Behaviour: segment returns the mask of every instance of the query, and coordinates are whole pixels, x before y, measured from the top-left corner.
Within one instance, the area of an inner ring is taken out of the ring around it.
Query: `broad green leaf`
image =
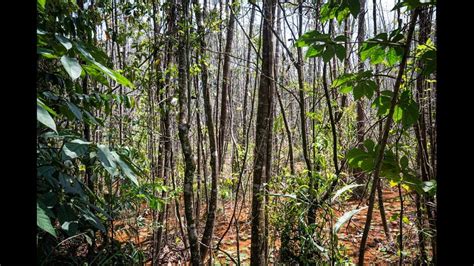
[[[77,60],[78,59],[71,58],[65,55],[61,57],[61,60],[60,60],[67,73],[68,73],[72,80],[79,78],[82,72],[82,69],[80,65]]]
[[[386,115],[388,114],[390,107],[393,94],[393,92],[387,90],[380,92],[380,96],[375,99],[372,104],[372,107],[376,107],[377,109],[377,115],[381,116]]]
[[[308,49],[305,56],[307,57],[305,58],[311,58],[319,56],[322,52],[324,48],[324,45],[311,45]]]
[[[354,78],[354,74],[351,74],[345,73],[336,78],[331,85],[332,88],[338,87],[346,83]]]
[[[436,180],[431,180],[427,181],[424,181],[422,187],[423,191],[428,194],[428,195],[433,196],[436,194],[437,185]]]
[[[350,150],[349,150],[346,156],[348,160],[349,165],[354,168],[359,168],[365,171],[371,171],[374,167],[374,155],[358,148],[354,148]]]
[[[55,37],[66,49],[67,50],[71,49],[72,48],[72,44],[70,40],[67,38],[61,35],[57,34],[56,33]]]
[[[412,102],[406,106],[402,106],[403,109],[404,107],[404,112],[402,120],[402,124],[404,128],[407,128],[414,124],[415,124],[418,119],[419,115],[419,111],[418,104],[414,102]]]
[[[61,173],[59,175],[59,183],[66,193],[75,194],[80,196],[84,195],[84,193],[79,182],[74,177]]]
[[[37,106],[37,120],[44,125],[53,130],[57,133],[57,131],[56,126],[54,121],[48,112],[42,107],[38,105]]]
[[[47,49],[43,47],[37,47],[37,54],[39,54],[45,58],[50,59],[54,59],[59,58],[58,56],[54,55],[54,51],[49,49]]]
[[[339,230],[341,226],[345,223],[353,216],[358,213],[362,210],[368,207],[362,207],[362,208],[354,210],[344,213],[344,215],[339,218],[335,225],[333,229],[333,233],[336,234]]]
[[[79,43],[78,42],[74,42],[75,46],[80,53],[84,58],[85,60],[89,61],[94,62],[96,61],[92,55]]]
[[[321,55],[322,55],[323,61],[327,63],[328,62],[333,58],[336,52],[335,49],[334,45],[326,45],[326,47],[324,51],[323,51]]]
[[[37,2],[38,6],[42,8],[43,9],[45,9],[46,0],[37,0]]]
[[[97,145],[98,149],[97,153],[98,157],[105,169],[109,172],[111,176],[115,176],[118,174],[115,162],[114,163],[114,158],[108,147],[104,145],[101,144]]]
[[[72,141],[64,144],[63,149],[64,154],[63,159],[74,159],[81,156],[86,154],[91,143],[92,142],[86,142],[79,139],[76,139]]]
[[[364,186],[363,184],[349,184],[351,185],[347,185],[342,188],[338,190],[337,190],[335,194],[331,200],[331,202],[334,202],[336,198],[340,196],[341,194],[350,189],[357,187]]]
[[[134,88],[134,85],[126,78],[116,71],[110,69],[106,67],[98,62],[94,62],[95,65],[104,73],[117,82],[122,85],[130,88]]]
[[[359,13],[361,8],[360,5],[360,1],[358,0],[347,0],[347,5],[353,17],[356,18]]]
[[[110,87],[110,86],[109,82],[101,69],[94,64],[88,64],[82,66],[86,73],[102,84],[108,87]]]
[[[345,93],[346,94],[352,91],[353,89],[353,87],[351,86],[341,86],[340,91],[341,93]]]
[[[339,44],[336,44],[335,47],[336,52],[336,56],[337,56],[340,61],[341,59],[341,61],[345,59],[346,53],[346,49],[343,45]]]
[[[409,162],[407,157],[405,156],[403,156],[400,160],[400,167],[401,165],[402,169],[406,169],[408,168],[408,164]]]
[[[392,66],[401,61],[402,57],[402,56],[398,54],[396,50],[393,48],[389,48],[387,53],[386,56],[386,60],[388,64],[388,66]]]
[[[121,160],[121,159],[119,155],[114,151],[112,151],[111,154],[112,154],[115,161],[121,168],[126,177],[128,178],[137,186],[139,185],[137,179],[135,175],[128,164]]]
[[[374,151],[375,145],[374,141],[371,139],[367,139],[364,141],[364,145],[368,151]]]
[[[98,217],[92,213],[92,212],[87,209],[83,208],[78,208],[82,211],[83,217],[87,221],[91,224],[96,228],[104,232],[106,231],[105,227],[104,226]]]
[[[396,105],[394,111],[393,116],[393,120],[396,122],[400,121],[403,117],[403,112],[402,107],[401,109],[399,105]]]
[[[50,219],[46,214],[45,210],[41,208],[39,204],[37,202],[37,226],[43,230],[47,232],[55,237],[57,237],[55,230],[51,223]]]
[[[365,96],[369,99],[371,99],[376,89],[377,85],[374,81],[370,80],[362,80],[356,84],[353,89],[354,97],[355,101]]]
[[[37,104],[46,110],[51,114],[55,116],[57,116],[57,113],[53,110],[50,108],[45,104],[40,100],[42,99],[37,98]]]
[[[81,110],[74,104],[68,101],[67,100],[67,105],[69,109],[74,115],[78,120],[82,122],[83,119]]]
[[[297,47],[304,47],[309,46],[316,43],[316,44],[323,43],[331,42],[331,37],[327,34],[323,34],[316,30],[314,30],[312,31],[307,32],[300,37],[298,39],[295,43],[296,48]]]

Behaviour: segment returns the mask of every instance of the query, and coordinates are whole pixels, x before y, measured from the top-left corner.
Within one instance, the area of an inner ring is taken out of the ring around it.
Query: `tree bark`
[[[274,13],[274,9],[277,3],[273,0],[264,0],[263,4],[262,59],[262,68],[258,96],[255,145],[254,151],[253,190],[252,198],[251,243],[251,265],[265,265],[266,260],[264,256],[265,250],[265,240],[264,215],[263,210],[265,205],[264,198],[264,189],[262,185],[266,178],[267,168],[266,170],[268,151],[272,143],[267,139],[272,129],[271,120],[271,112],[273,89],[273,47],[272,32]]]

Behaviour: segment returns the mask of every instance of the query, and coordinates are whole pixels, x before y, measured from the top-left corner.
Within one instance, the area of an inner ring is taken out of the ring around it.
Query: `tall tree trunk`
[[[193,0],[193,2],[198,29],[200,47],[199,51],[199,55],[201,70],[201,79],[204,102],[204,107],[206,119],[206,124],[209,141],[209,151],[211,156],[210,161],[211,173],[212,177],[211,184],[211,191],[206,223],[200,247],[201,251],[201,261],[204,262],[210,247],[213,234],[217,201],[217,194],[218,192],[217,183],[219,171],[218,170],[218,158],[216,141],[216,137],[214,131],[214,127],[212,113],[212,109],[208,84],[208,71],[207,64],[204,59],[206,47],[205,34],[205,30],[202,24],[202,18],[201,9],[198,0]]]
[[[357,101],[356,105],[357,113],[356,123],[357,133],[357,139],[359,143],[359,147],[363,147],[364,135],[364,106],[363,97]],[[360,4],[360,12],[358,16],[358,31],[357,40],[360,47],[365,39],[365,15],[366,11],[365,6],[366,4],[366,0],[359,0]],[[364,175],[362,171],[355,171],[354,175],[356,179],[357,183],[361,184],[365,183],[365,179]],[[363,197],[365,187],[361,186],[354,189],[354,195],[358,198]],[[364,63],[361,59],[359,54],[357,55],[358,65],[358,72],[364,71]]]
[[[223,69],[221,97],[221,111],[219,127],[219,131],[218,140],[219,140],[218,147],[219,160],[220,164],[219,167],[219,171],[222,171],[225,158],[224,157],[225,149],[224,149],[226,129],[227,123],[227,106],[229,89],[230,77],[230,71],[229,67],[230,63],[230,54],[232,51],[232,44],[234,35],[235,13],[234,9],[236,6],[237,0],[233,0],[230,9],[229,18],[227,26],[226,43],[225,47],[224,56]]]
[[[186,49],[186,45],[188,37],[188,8],[189,4],[188,0],[181,0],[178,5],[179,9],[179,16],[178,47],[178,102],[179,111],[178,116],[178,133],[183,155],[184,167],[184,205],[191,256],[191,261],[192,265],[200,265],[200,252],[195,223],[194,221],[193,194],[193,181],[196,167],[194,162],[192,149],[189,136],[189,131],[190,127],[188,123],[188,119],[185,108],[187,102],[186,99],[191,95],[186,95],[187,85],[187,74],[188,70],[186,61],[188,56],[189,51]]]
[[[267,141],[272,129],[271,122],[271,113],[273,89],[273,58],[274,54],[273,49],[272,31],[274,16],[274,10],[277,3],[273,0],[264,0],[263,5],[262,57],[262,69],[260,79],[260,84],[258,94],[258,100],[255,145],[254,151],[253,192],[252,196],[251,245],[251,265],[265,265],[266,260],[264,256],[265,250],[265,242],[264,213],[263,213],[265,202],[263,183],[266,179],[269,169],[264,169],[267,167],[268,153],[268,148],[271,152],[271,141]]]

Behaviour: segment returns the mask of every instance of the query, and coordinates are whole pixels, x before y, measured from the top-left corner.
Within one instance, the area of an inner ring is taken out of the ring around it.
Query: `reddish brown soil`
[[[399,231],[399,219],[388,222],[393,240],[389,241],[384,232],[381,220],[380,212],[376,203],[372,223],[367,243],[365,258],[366,263],[384,264],[393,263],[398,261],[396,238]],[[180,232],[173,208],[169,209],[169,215],[166,236],[166,243],[161,252],[160,263],[168,265],[187,264],[188,258],[181,240]],[[343,225],[338,233],[339,245],[345,249],[344,253],[350,258],[352,262],[357,262],[359,245],[361,240],[367,213],[367,207],[353,217],[351,221]],[[152,242],[151,229],[151,214],[144,214],[144,226],[140,227],[137,235],[130,225],[135,223],[132,221],[116,223],[115,239],[121,242],[132,241],[147,253]],[[404,194],[404,209],[405,215],[408,219],[408,223],[404,223],[403,227],[404,243],[404,250],[408,252],[405,258],[405,263],[412,263],[417,253],[417,239],[415,221],[415,210],[412,195]],[[239,218],[239,250],[241,263],[247,265],[250,261],[250,236],[251,226],[249,218],[250,206],[247,201]],[[230,254],[237,261],[237,233],[233,224],[221,242],[220,249],[225,251],[228,255],[223,252],[214,250],[213,255],[213,264],[235,264],[228,258]],[[214,246],[226,230],[233,211],[233,201],[228,200],[222,207],[222,202],[219,203],[214,235]],[[400,212],[400,202],[397,187],[384,189],[383,194],[387,219]],[[367,202],[361,203],[357,200],[350,200],[341,205],[334,208],[336,214],[333,223],[347,211],[366,206]],[[281,244],[278,238],[271,244],[270,263],[278,259],[278,250]],[[203,213],[199,222],[199,235],[201,235],[205,224],[205,217]],[[181,207],[181,216],[183,212]]]

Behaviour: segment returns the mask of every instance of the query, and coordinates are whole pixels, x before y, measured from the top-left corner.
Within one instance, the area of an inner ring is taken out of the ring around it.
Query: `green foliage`
[[[363,42],[360,48],[359,53],[360,51],[361,60],[365,61],[368,58],[373,65],[382,63],[388,66],[393,66],[400,61],[403,56],[403,47],[404,43],[402,42],[404,35],[400,32],[402,31],[398,29],[393,31],[389,34],[385,33],[381,33],[376,36],[375,37]]]
[[[56,132],[57,132],[56,125],[54,121],[48,111],[43,107],[39,105],[37,105],[37,120],[44,125],[53,130]]]
[[[390,149],[385,150],[380,173],[380,176],[385,177],[394,185],[401,184],[408,189],[414,190],[420,194],[433,194],[436,188],[435,181],[430,181],[424,182],[417,178],[416,177],[416,171],[408,167],[408,158],[405,156],[398,160],[395,155]],[[374,171],[376,159],[379,153],[379,145],[374,143],[371,139],[367,139],[364,143],[363,148],[352,148],[346,155],[350,167],[360,169],[368,173]]]
[[[340,91],[343,93],[348,93],[352,91],[354,96],[354,100],[358,100],[365,96],[369,99],[371,99],[378,85],[371,79],[373,76],[372,71],[365,71],[363,72],[353,73],[349,73],[343,74],[333,81],[332,86],[333,88],[340,87]]]
[[[412,99],[411,94],[409,90],[404,90],[401,94],[397,105],[396,105],[394,114],[393,118],[395,122],[400,122],[404,128],[408,128],[414,124],[415,124],[418,119],[419,115],[419,107],[417,103]]]
[[[376,97],[372,103],[372,107],[377,108],[377,115],[379,116],[383,116],[388,114],[393,96],[393,92],[388,90],[385,90],[380,92],[380,96]]]
[[[336,223],[333,228],[333,233],[335,234],[339,231],[340,227],[355,215],[367,207],[361,207],[363,208],[356,209],[345,213],[340,217]]]
[[[336,38],[332,39],[329,34],[323,34],[316,30],[315,30],[304,33],[295,43],[295,46],[300,47],[309,47],[307,51],[305,56],[306,58],[321,57],[323,58],[324,62],[329,62],[335,55],[340,61],[344,60],[346,53],[346,49],[344,45],[343,45],[346,39],[344,35],[337,36]]]
[[[347,185],[336,191],[336,192],[333,197],[332,196],[331,202],[335,202],[336,199],[345,192],[348,191],[353,188],[357,187],[364,186],[363,184],[349,184],[351,185]]]
[[[360,11],[360,4],[359,0],[329,0],[328,2],[322,5],[320,13],[321,17],[321,22],[324,23],[331,19],[336,18],[339,24],[351,14],[355,19]]]
[[[423,67],[420,69],[417,68],[416,71],[420,73],[422,75],[427,77],[434,73],[436,70],[437,63],[436,56],[436,48],[434,44],[429,38],[425,44],[421,44],[416,47],[416,58],[422,63]]]
[[[40,207],[40,206],[37,202],[37,226],[43,230],[49,233],[55,237],[56,237],[56,233],[53,226],[52,225],[50,219],[47,215],[44,209]]]

